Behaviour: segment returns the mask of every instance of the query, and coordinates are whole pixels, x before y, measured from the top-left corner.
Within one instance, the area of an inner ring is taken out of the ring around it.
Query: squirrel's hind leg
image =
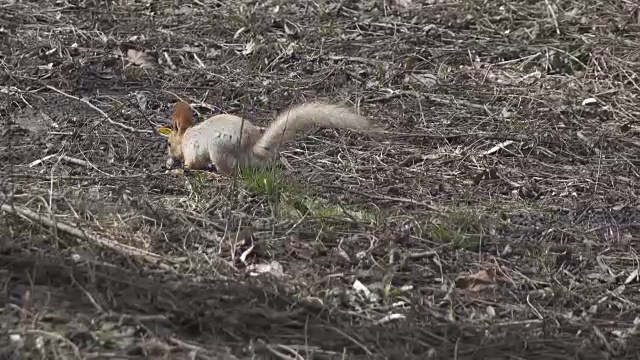
[[[217,151],[213,150],[210,153],[211,162],[215,165],[216,168],[219,173],[230,177],[236,175],[237,171],[235,167],[234,168],[234,163],[233,158],[227,155]]]

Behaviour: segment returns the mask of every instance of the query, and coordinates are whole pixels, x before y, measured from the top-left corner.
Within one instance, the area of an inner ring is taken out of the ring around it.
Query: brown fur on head
[[[174,105],[172,116],[172,125],[171,123],[172,132],[168,138],[168,151],[171,158],[179,160],[183,160],[183,154],[181,145],[183,136],[186,130],[194,125],[194,122],[191,110],[188,104],[184,101],[180,101]]]

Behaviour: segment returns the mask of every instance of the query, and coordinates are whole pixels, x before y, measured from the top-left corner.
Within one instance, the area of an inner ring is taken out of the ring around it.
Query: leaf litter
[[[2,341],[3,354],[17,358],[150,356],[178,358],[540,358],[635,358],[638,351],[638,248],[640,213],[638,178],[638,6],[630,2],[421,2],[401,0],[298,3],[198,1],[180,5],[169,2],[107,2],[97,7],[49,1],[7,2],[0,13],[2,78],[0,112],[6,120],[0,144],[1,225],[0,274],[6,291],[0,325],[9,333]],[[262,173],[238,183],[210,174],[165,171],[166,142],[155,130],[168,124],[171,106],[178,97],[192,103],[201,120],[216,113],[235,113],[261,124],[292,103],[320,99],[348,101],[389,131],[384,139],[320,130],[301,138],[283,151],[283,180],[268,182]],[[250,236],[239,235],[250,225]]]

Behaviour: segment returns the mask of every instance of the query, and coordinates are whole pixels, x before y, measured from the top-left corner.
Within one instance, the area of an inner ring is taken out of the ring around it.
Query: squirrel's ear
[[[177,129],[178,134],[182,134],[190,127],[194,126],[194,122],[190,106],[184,101],[180,101],[174,105],[172,117],[172,123],[174,128]]]
[[[173,131],[171,128],[167,127],[162,127],[158,129],[158,133],[163,136],[166,137],[168,137],[172,135]]]

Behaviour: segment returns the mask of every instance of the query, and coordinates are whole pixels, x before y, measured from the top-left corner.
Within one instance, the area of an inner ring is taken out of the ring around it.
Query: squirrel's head
[[[194,125],[194,122],[191,110],[188,104],[182,101],[180,101],[174,105],[172,116],[172,120],[171,127],[163,127],[158,130],[161,135],[167,137],[169,159],[168,159],[167,164],[170,168],[176,160],[183,161],[182,139],[186,130]]]

